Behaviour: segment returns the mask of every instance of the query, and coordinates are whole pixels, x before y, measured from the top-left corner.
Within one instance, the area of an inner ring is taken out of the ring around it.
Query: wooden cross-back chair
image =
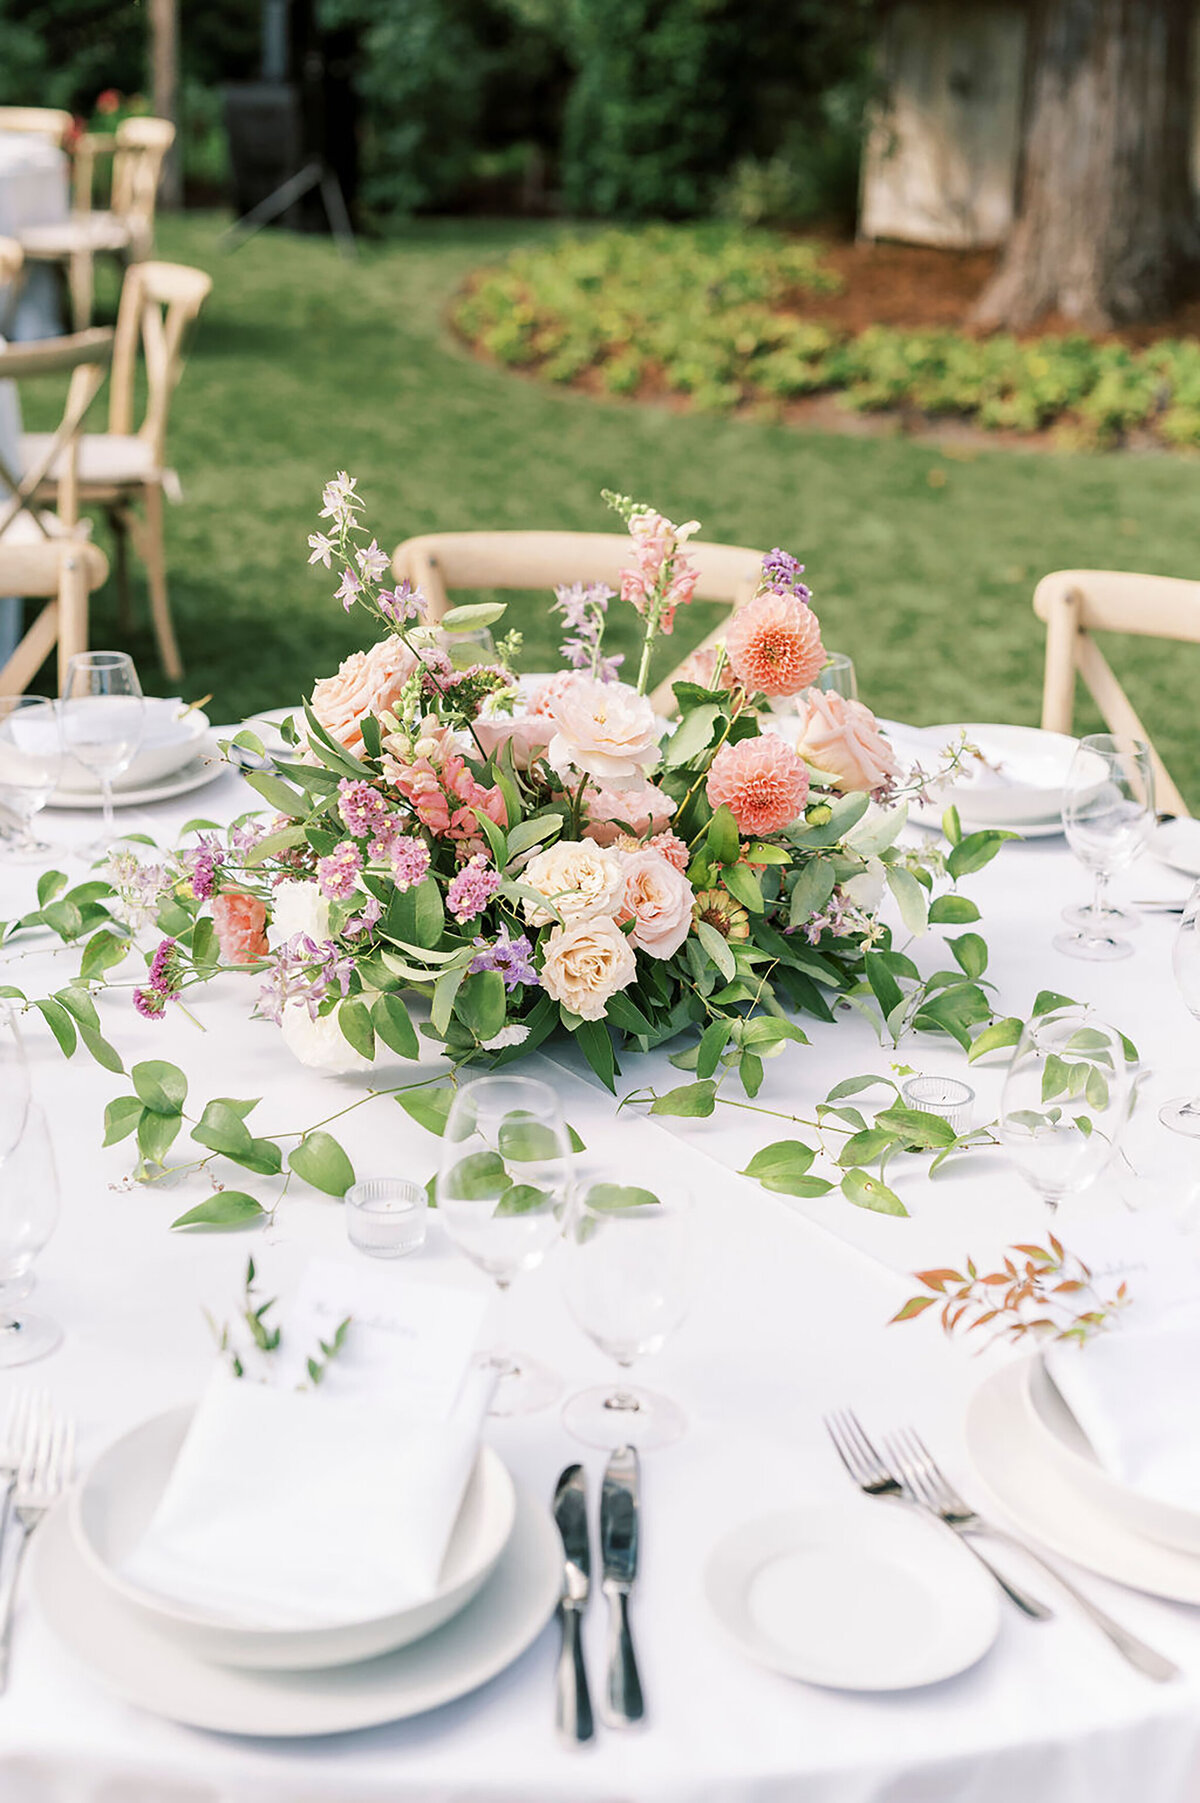
[[[88,598],[105,581],[109,568],[101,551],[87,539],[87,525],[79,523],[78,447],[81,422],[103,382],[111,354],[113,333],[105,328],[66,338],[10,346],[0,343],[0,380],[23,380],[42,375],[71,372],[65,409],[56,432],[45,435],[44,455],[28,470],[15,469],[0,455],[0,593],[47,601],[0,671],[0,693],[23,693],[57,642],[60,687],[70,657],[88,648]],[[53,463],[59,464],[58,510],[49,516],[37,503],[37,493],[48,470]]]
[[[123,624],[129,619],[128,542],[131,537],[146,568],[154,629],[164,670],[173,682],[184,673],[169,608],[164,533],[164,496],[179,497],[179,478],[165,461],[170,402],[182,374],[184,337],[213,285],[207,273],[184,266],[152,261],[132,264],[125,275],[113,346],[108,431],[82,434],[78,448],[78,492],[83,505],[103,508],[114,535],[119,602]],[[45,462],[45,435],[29,434],[22,439],[22,468]],[[139,346],[145,359],[146,407],[140,425],[135,425]],[[52,463],[40,482],[40,494],[50,499],[56,491],[57,467]]]
[[[424,535],[404,541],[395,551],[392,566],[395,577],[420,587],[427,601],[426,619],[433,624],[450,608],[450,591],[489,589],[553,589],[556,584],[604,583],[619,592],[622,569],[633,566],[633,547],[628,535],[555,531],[480,531]],[[755,594],[763,553],[749,548],[692,540],[685,546],[688,559],[700,572],[694,595],[697,600],[724,602],[734,611]],[[654,690],[651,699],[661,712],[673,712],[672,673]],[[720,626],[704,642],[706,646],[724,633]]]
[[[47,139],[60,149],[65,147],[73,129],[74,121],[71,113],[63,109],[19,106],[0,106],[0,132],[27,134]]]
[[[1042,723],[1045,730],[1071,732],[1077,674],[1081,676],[1112,733],[1141,739],[1150,745],[1158,809],[1183,816],[1190,812],[1093,635],[1103,630],[1200,644],[1200,582],[1127,572],[1075,570],[1053,572],[1038,583],[1033,600],[1034,611],[1047,627]]]
[[[168,121],[151,117],[135,117],[122,121],[113,134],[83,134],[74,147],[73,208],[68,220],[24,228],[18,236],[28,260],[53,263],[65,271],[70,298],[73,329],[80,331],[90,323],[94,297],[94,263],[97,255],[112,255],[125,266],[149,257],[153,250],[156,207],[164,160],[174,141],[175,127]],[[97,208],[94,203],[98,165],[111,157],[111,178],[108,208]]]

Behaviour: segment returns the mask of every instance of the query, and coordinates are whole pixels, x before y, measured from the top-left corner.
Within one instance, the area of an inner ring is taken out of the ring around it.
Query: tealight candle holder
[[[373,1257],[388,1258],[401,1256],[416,1250],[425,1242],[427,1224],[428,1198],[425,1189],[414,1181],[401,1178],[376,1178],[357,1181],[345,1193],[345,1215],[348,1238],[357,1249]]]
[[[974,1091],[966,1084],[956,1079],[933,1075],[918,1075],[906,1080],[902,1088],[902,1099],[908,1108],[937,1115],[951,1125],[957,1135],[969,1129],[975,1096]]]

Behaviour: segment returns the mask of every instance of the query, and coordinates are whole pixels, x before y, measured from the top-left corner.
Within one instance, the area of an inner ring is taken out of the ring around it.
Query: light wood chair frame
[[[427,602],[426,620],[435,624],[451,606],[450,591],[490,589],[553,589],[556,584],[604,583],[619,592],[622,570],[633,565],[633,548],[628,535],[558,531],[479,531],[421,535],[402,542],[392,557],[393,576],[421,588]],[[686,547],[688,559],[699,569],[695,600],[725,602],[733,612],[753,596],[759,580],[763,553],[752,548],[691,540]],[[670,684],[678,676],[678,667],[653,690],[651,699],[659,712],[670,713],[676,707]],[[722,623],[704,639],[704,647],[717,642],[727,629]]]
[[[79,522],[78,445],[81,425],[104,380],[112,351],[113,333],[106,328],[67,338],[0,347],[0,379],[26,380],[40,375],[72,372],[63,416],[36,465],[18,474],[0,460],[0,592],[48,601],[0,671],[0,693],[23,693],[57,642],[60,688],[71,656],[88,649],[88,597],[107,579],[108,563]],[[34,503],[48,470],[59,465],[57,519],[48,522]],[[32,521],[34,530],[24,540],[5,543],[5,536],[20,514]]]
[[[65,148],[74,128],[74,120],[71,113],[63,109],[19,106],[0,106],[0,132],[18,133],[47,138],[58,148]]]
[[[1073,570],[1052,572],[1038,583],[1033,600],[1034,611],[1047,627],[1042,726],[1049,731],[1071,732],[1077,674],[1082,677],[1111,733],[1143,739],[1150,747],[1158,810],[1184,816],[1190,811],[1093,635],[1105,631],[1200,643],[1200,581],[1116,571]]]

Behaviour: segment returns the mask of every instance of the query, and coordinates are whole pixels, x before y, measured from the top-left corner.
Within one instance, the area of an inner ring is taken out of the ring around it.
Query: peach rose
[[[603,783],[589,785],[583,794],[589,820],[583,835],[601,845],[612,845],[625,829],[640,837],[663,829],[675,811],[675,801],[653,783],[644,782],[618,791]]]
[[[847,699],[836,693],[812,690],[802,710],[796,749],[810,765],[836,778],[836,787],[843,792],[876,792],[898,774],[899,766],[893,747],[879,731],[874,715],[862,702]]]
[[[635,923],[629,937],[631,943],[652,957],[663,959],[671,957],[683,943],[691,927],[694,896],[690,881],[658,850],[647,848],[622,856],[625,878],[624,906],[618,918],[619,924],[631,918]]]
[[[541,978],[549,996],[586,1021],[602,1020],[610,997],[633,981],[636,973],[635,953],[627,937],[609,916],[603,916],[554,929],[547,938]]]
[[[545,897],[567,924],[615,913],[625,893],[625,874],[619,854],[588,841],[562,841],[534,855],[520,877],[524,886]],[[524,905],[526,918],[532,925],[545,925],[557,918],[553,912],[526,899]]]
[[[557,729],[550,714],[527,711],[508,714],[480,712],[473,723],[475,737],[485,753],[490,756],[499,752],[505,744],[511,745],[514,763],[517,769],[527,769],[536,756],[545,751]]]
[[[551,701],[551,711],[557,730],[549,746],[548,760],[559,775],[580,771],[616,790],[641,784],[646,768],[658,761],[658,725],[650,701],[624,683],[602,683],[585,676],[577,676]]]
[[[223,957],[231,963],[248,964],[266,956],[269,949],[265,930],[267,913],[262,901],[244,892],[229,889],[218,894],[212,900],[212,915],[215,932]]]
[[[333,738],[354,754],[362,753],[363,745],[360,722],[365,715],[383,713],[398,701],[404,686],[416,667],[416,657],[398,637],[392,636],[373,646],[369,651],[352,653],[343,661],[335,675],[316,682],[312,697],[312,709],[317,720]]]

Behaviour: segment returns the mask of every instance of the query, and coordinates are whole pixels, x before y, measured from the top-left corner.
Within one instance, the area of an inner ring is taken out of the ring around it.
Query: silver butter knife
[[[590,1556],[585,1474],[581,1465],[573,1464],[562,1472],[555,1491],[553,1513],[563,1543],[564,1557],[564,1582],[559,1607],[562,1643],[556,1676],[556,1726],[561,1736],[572,1744],[587,1743],[593,1736],[594,1724],[581,1638],[582,1619],[589,1598]]]
[[[628,1598],[637,1573],[639,1465],[636,1449],[624,1446],[613,1453],[604,1475],[600,1516],[600,1536],[603,1571],[602,1588],[609,1604],[609,1641],[605,1716],[611,1725],[624,1726],[641,1720],[644,1715],[644,1702],[628,1619]]]

